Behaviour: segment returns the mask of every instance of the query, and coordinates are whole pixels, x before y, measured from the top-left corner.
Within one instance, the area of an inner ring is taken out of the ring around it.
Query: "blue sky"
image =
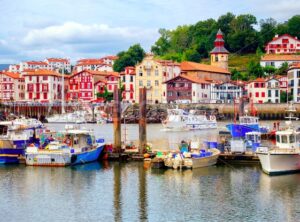
[[[252,13],[259,19],[272,17],[281,22],[285,21],[293,15],[300,13],[300,0],[168,0],[61,0],[0,0],[0,63],[15,63],[28,60],[42,60],[47,57],[67,57],[74,61],[80,58],[90,58],[113,54],[126,49],[134,43],[139,43],[148,51],[158,37],[158,28],[165,28],[172,29],[179,25],[190,24],[209,18],[217,18],[228,11],[238,14]]]

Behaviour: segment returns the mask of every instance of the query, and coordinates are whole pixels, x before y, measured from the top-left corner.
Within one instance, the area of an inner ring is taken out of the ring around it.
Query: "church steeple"
[[[216,38],[214,42],[214,49],[210,52],[211,56],[211,65],[220,67],[225,69],[228,70],[228,56],[229,52],[228,51],[224,46],[223,34],[221,30],[219,29],[216,35]]]

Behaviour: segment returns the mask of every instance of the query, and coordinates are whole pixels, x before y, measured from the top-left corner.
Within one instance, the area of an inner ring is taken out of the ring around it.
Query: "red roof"
[[[175,77],[169,80],[165,81],[165,83],[171,82],[179,78],[183,78],[190,81],[194,83],[203,84],[211,84],[203,79],[197,78],[198,77],[193,77],[183,74],[180,75]]]
[[[281,35],[277,37],[276,36],[267,44],[269,44],[274,41],[284,37],[288,37],[300,42],[300,40],[297,39],[297,37],[294,37],[288,34],[284,34],[282,35]]]
[[[4,75],[8,76],[14,79],[18,79],[22,77],[21,76],[20,73],[8,72],[0,72],[1,73]]]
[[[26,63],[29,65],[47,65],[45,66],[49,65],[45,62],[41,61],[27,61]]]
[[[32,70],[30,71],[25,72],[24,71],[23,76],[52,76],[61,77],[63,76],[59,73],[51,70]],[[67,78],[70,76],[64,75],[65,78]]]
[[[101,59],[104,59],[117,60],[119,57],[118,56],[110,55],[111,56],[106,56]]]
[[[49,62],[58,62],[69,63],[69,59],[57,58],[47,58],[46,60]]]
[[[87,70],[82,70],[82,71],[72,74],[72,77],[81,73],[86,72],[87,72],[93,75],[106,76],[113,76],[118,77],[120,76],[118,72],[111,72],[103,71]]]
[[[300,55],[292,54],[268,54],[264,55],[261,59],[261,61],[300,61]]]
[[[210,65],[203,64],[192,62],[191,62],[186,61],[181,63],[181,70],[184,71],[202,71],[216,73],[226,74],[230,75],[231,74],[228,70],[218,67]]]

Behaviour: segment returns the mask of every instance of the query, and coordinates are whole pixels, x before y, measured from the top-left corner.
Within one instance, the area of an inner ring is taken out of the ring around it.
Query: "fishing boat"
[[[86,123],[87,121],[86,117],[87,113],[86,111],[75,111],[71,113],[66,113],[56,114],[47,118],[46,119],[48,123],[67,123],[71,124],[76,123]]]
[[[276,133],[276,145],[273,147],[259,147],[256,152],[259,158],[262,168],[264,172],[270,175],[278,174],[291,173],[295,172],[300,171],[300,153],[298,137],[299,133],[292,125],[292,119],[298,119],[292,116],[296,111],[292,104],[291,104],[287,110],[289,113],[289,119],[286,123],[287,127],[286,129],[278,130]]]
[[[208,119],[206,115],[197,115],[195,110],[191,110],[189,113],[184,110],[176,108],[177,109],[168,109],[167,111],[168,115],[166,119],[162,121],[162,123],[163,127],[167,130],[174,131],[195,130],[202,129],[210,129],[217,128],[217,123],[216,118],[214,115],[210,115]]]
[[[31,143],[39,143],[39,136],[44,129],[43,124],[39,121],[35,119],[18,118],[14,120],[8,121],[4,121],[0,122],[0,164],[19,163],[19,160],[24,157],[25,151],[26,146]]]
[[[192,142],[190,146],[191,148],[189,151],[189,145],[185,143],[182,143],[180,148],[180,152],[178,153],[172,153],[172,152],[166,155],[164,161],[165,166],[168,167],[175,169],[182,168],[192,168],[192,169],[211,166],[216,164],[218,158],[220,154],[219,150],[215,148],[208,148],[200,149],[199,147],[199,143],[197,142]]]
[[[85,129],[81,129],[70,126],[65,126],[67,127],[65,131],[59,132],[55,135],[55,138],[48,139],[49,143],[38,146],[31,145],[27,147],[25,155],[26,164],[33,166],[64,166],[82,164],[92,162],[97,160],[103,150],[105,144],[103,139],[96,140],[93,131]]]

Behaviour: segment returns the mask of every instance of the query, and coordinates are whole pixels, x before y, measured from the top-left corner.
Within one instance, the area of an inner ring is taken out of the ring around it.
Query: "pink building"
[[[87,70],[83,70],[72,75],[69,79],[69,89],[67,95],[67,100],[74,100],[91,101],[95,99],[98,92],[104,92],[105,86],[109,92],[113,92],[114,88],[118,87],[119,79],[119,73],[115,72],[106,72]]]
[[[297,39],[297,37],[290,36],[289,34],[285,34],[280,36],[276,35],[273,39],[273,40],[268,43],[265,47],[265,50],[267,54],[293,54],[299,52],[300,52],[300,40]]]
[[[0,72],[0,100],[5,101],[9,101],[11,100],[15,101],[24,100],[24,93],[25,89],[24,84],[24,78],[19,74],[21,73],[5,72]]]
[[[52,102],[56,100],[61,100],[62,96],[62,75],[54,71],[50,70],[36,70],[32,71],[28,71],[23,74],[25,81],[25,100],[31,101],[48,102]]]
[[[122,96],[123,100],[123,101],[127,101],[133,103],[135,102],[135,78],[136,76],[135,67],[125,67],[125,71],[120,73],[120,77],[123,85],[124,85],[125,89]]]

